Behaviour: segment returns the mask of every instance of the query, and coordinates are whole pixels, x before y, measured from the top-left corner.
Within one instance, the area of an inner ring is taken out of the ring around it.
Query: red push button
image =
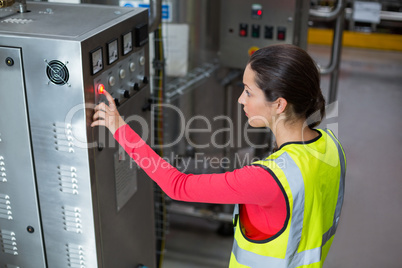
[[[244,23],[240,24],[239,33],[240,36],[242,37],[246,37],[247,35],[248,29],[248,25],[246,24],[242,24]]]
[[[286,38],[286,28],[284,27],[278,27],[277,32],[277,39],[280,40],[285,40]]]

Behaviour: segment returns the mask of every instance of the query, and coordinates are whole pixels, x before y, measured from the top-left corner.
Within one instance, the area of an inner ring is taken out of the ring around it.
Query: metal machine
[[[98,92],[106,88],[118,102],[121,115],[129,119],[129,124],[140,134],[146,136],[149,132],[150,113],[147,107],[149,100],[148,12],[144,9],[129,9],[109,6],[54,4],[39,2],[27,2],[27,12],[17,12],[13,7],[0,10],[0,267],[91,267],[155,267],[155,247],[153,183],[119,147],[105,128],[91,128],[93,107],[105,97]]]
[[[225,66],[243,69],[247,63],[249,56],[258,49],[266,46],[278,43],[285,43],[297,45],[306,50],[307,44],[307,37],[308,21],[310,1],[302,0],[266,1],[238,0],[221,0],[220,30],[220,48],[222,64]]]

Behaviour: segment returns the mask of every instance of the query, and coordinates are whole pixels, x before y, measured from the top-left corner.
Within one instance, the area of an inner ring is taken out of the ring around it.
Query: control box
[[[142,135],[150,132],[150,111],[143,106],[149,105],[150,90],[148,83],[149,70],[148,13],[146,9],[82,4],[63,4],[40,2],[27,2],[27,13],[20,13],[12,8],[0,9],[0,226],[0,267],[127,267],[156,266],[153,191],[153,183],[114,140],[105,127],[91,128],[93,107],[105,98],[100,91],[107,89],[115,99],[120,113],[134,130]]]
[[[307,43],[307,38],[309,7],[310,1],[302,0],[285,0],[281,1],[267,0],[263,1],[243,0],[221,0],[220,41],[220,59],[223,66],[244,69],[251,54],[260,48],[279,43],[286,43],[296,45],[306,49]]]

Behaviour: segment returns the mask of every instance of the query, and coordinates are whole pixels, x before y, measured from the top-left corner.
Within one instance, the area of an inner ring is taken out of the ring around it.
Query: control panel
[[[280,43],[285,43],[294,44],[305,48],[307,40],[307,26],[309,2],[304,0],[262,1],[240,0],[221,0],[221,25],[220,58],[223,65],[236,68],[244,68],[250,55],[260,48],[273,44]]]
[[[118,107],[141,90],[145,88],[149,82],[148,77],[145,72],[145,58],[144,51],[139,51],[133,53],[125,59],[120,61],[112,68],[97,75],[94,80],[94,88],[96,89],[95,102],[98,103],[107,99],[102,94],[104,90],[108,91],[114,99],[117,107]]]
[[[133,30],[125,32],[118,37],[114,37],[110,40],[106,41],[103,46],[99,46],[90,51],[90,56],[91,73],[94,77],[93,84],[95,91],[95,103],[107,100],[102,93],[105,90],[111,94],[115,102],[118,107],[141,90],[145,88],[149,83],[147,60],[143,46],[148,42],[147,24],[136,26]]]

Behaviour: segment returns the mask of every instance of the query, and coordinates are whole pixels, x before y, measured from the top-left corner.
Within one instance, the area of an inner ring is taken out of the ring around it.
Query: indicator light
[[[100,94],[104,94],[105,88],[106,87],[102,84],[99,84],[98,87],[98,93]]]
[[[252,13],[251,11],[251,17],[254,19],[261,19],[262,17],[263,12],[263,8],[261,4],[252,4],[251,9]]]

